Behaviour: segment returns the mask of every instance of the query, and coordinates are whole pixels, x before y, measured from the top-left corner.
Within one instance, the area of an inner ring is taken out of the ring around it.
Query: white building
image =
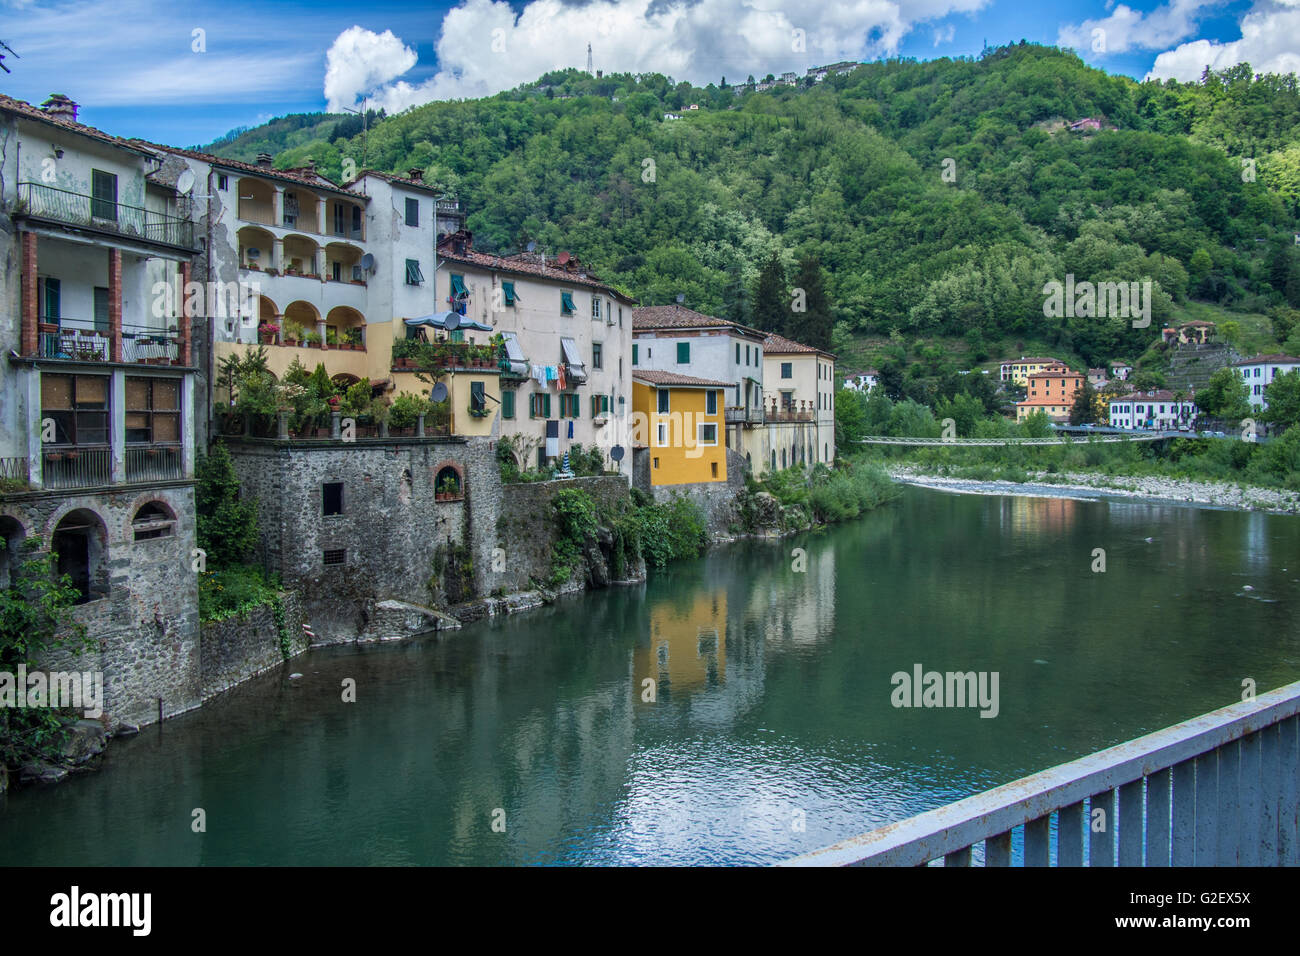
[[[844,382],[844,388],[865,393],[869,393],[878,383],[878,371],[874,369],[868,369],[862,372],[847,373]]]
[[[1109,423],[1112,428],[1139,430],[1167,430],[1176,429],[1181,425],[1190,426],[1201,413],[1191,398],[1178,399],[1170,390],[1137,392],[1109,401]]]
[[[1300,369],[1300,358],[1279,354],[1257,356],[1234,364],[1235,368],[1243,375],[1248,389],[1248,398],[1253,410],[1262,410],[1267,407],[1265,394],[1267,387],[1277,375]]]

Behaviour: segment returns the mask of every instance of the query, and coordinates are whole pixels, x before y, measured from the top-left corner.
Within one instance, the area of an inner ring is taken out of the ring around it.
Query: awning
[[[569,375],[576,384],[585,384],[587,374],[575,340],[571,338],[562,337],[561,341],[563,354],[567,365]]]
[[[515,374],[527,377],[529,373],[529,365],[515,334],[511,332],[503,332],[503,337],[509,363],[510,371]]]
[[[446,331],[447,318],[455,313],[444,311],[429,315],[413,318],[404,319],[404,324],[408,327],[427,326]],[[480,324],[463,316],[458,316],[457,329],[492,332],[492,327]]]

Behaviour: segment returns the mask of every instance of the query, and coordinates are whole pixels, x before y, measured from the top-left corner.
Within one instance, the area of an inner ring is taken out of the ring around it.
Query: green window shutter
[[[92,170],[92,217],[100,219],[117,221],[117,175],[98,170]]]
[[[633,366],[636,366],[638,363],[638,345],[633,343],[632,348],[632,357],[631,361]]]
[[[44,278],[43,282],[44,288],[44,318],[48,321],[57,322],[61,315],[61,281],[56,278]]]
[[[515,304],[515,289],[513,281],[503,281],[502,286],[504,297],[504,301],[506,305],[511,305]]]
[[[462,275],[452,274],[450,276],[452,294],[458,296],[468,293]]]
[[[406,280],[407,284],[417,285],[422,283],[424,278],[421,271],[418,260],[412,259],[405,260],[406,270]]]
[[[741,345],[738,341],[735,345],[735,361],[738,366],[741,361]]]
[[[568,292],[561,292],[561,299],[562,313],[568,315],[573,314],[576,310],[571,294]]]
[[[544,417],[550,418],[551,414],[551,398],[550,394],[544,394]]]
[[[409,227],[418,227],[419,223],[419,203],[418,199],[410,198],[405,199],[405,224]]]
[[[576,393],[571,396],[570,403],[571,417],[577,419],[581,419],[580,402],[579,397]]]
[[[485,390],[483,382],[471,382],[471,409],[475,411],[483,411],[486,407]]]
[[[93,291],[94,299],[93,305],[94,311],[94,326],[97,331],[109,331],[109,289],[102,287],[95,287]]]
[[[689,364],[690,360],[690,344],[685,342],[679,342],[676,348],[678,364]]]
[[[601,410],[604,412],[609,412],[610,408],[610,396],[606,395],[601,395]]]
[[[515,393],[511,390],[505,390],[502,395],[501,410],[502,419],[513,419],[514,415]]]

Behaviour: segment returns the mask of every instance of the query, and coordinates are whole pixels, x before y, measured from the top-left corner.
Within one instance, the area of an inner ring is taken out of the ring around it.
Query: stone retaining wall
[[[206,700],[250,678],[282,664],[285,660],[279,632],[275,624],[273,607],[263,604],[244,615],[202,624],[200,634],[200,666],[202,697]],[[294,592],[282,592],[281,597],[285,612],[285,623],[290,657],[300,653],[308,647],[308,640],[303,630],[304,618],[301,602]]]

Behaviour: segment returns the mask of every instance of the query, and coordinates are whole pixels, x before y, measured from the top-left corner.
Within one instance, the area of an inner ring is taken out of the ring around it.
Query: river
[[[543,609],[409,642],[317,649],[191,713],[110,745],[102,770],[46,789],[13,792],[0,812],[0,864],[94,865],[757,864],[774,862],[971,794],[1241,699],[1246,678],[1263,691],[1300,678],[1300,519],[1139,501],[965,495],[908,487],[901,499],[849,524],[792,539],[736,544],[652,576],[647,584],[569,597]],[[997,715],[981,718],[979,707],[894,707],[892,674],[927,670],[998,673]],[[206,831],[192,831],[195,809],[204,810]],[[356,702],[342,700],[348,678],[356,681]]]

